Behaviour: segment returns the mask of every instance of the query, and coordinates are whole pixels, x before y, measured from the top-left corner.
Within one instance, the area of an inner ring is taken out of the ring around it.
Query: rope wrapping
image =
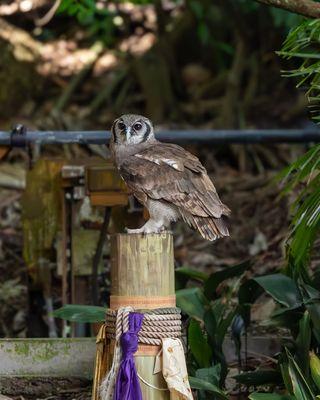
[[[175,307],[167,308],[161,308],[149,310],[137,310],[132,307],[124,307],[117,310],[108,309],[106,315],[105,326],[104,326],[106,338],[115,342],[112,366],[109,372],[102,381],[100,387],[100,400],[114,400],[115,391],[118,386],[116,383],[118,374],[120,370],[121,360],[123,356],[120,345],[120,340],[129,330],[129,322],[130,314],[138,313],[143,314],[142,324],[140,328],[136,333],[138,344],[143,344],[162,347],[163,341],[170,337],[174,340],[181,338],[181,310]],[[139,379],[149,386],[155,388],[138,375]],[[160,388],[158,390],[169,390]]]
[[[116,342],[114,349],[113,359],[112,366],[109,372],[105,377],[101,383],[100,388],[100,398],[103,400],[113,400],[114,391],[116,383],[116,379],[118,372],[120,364],[121,358],[121,350],[119,342],[121,336],[123,332],[127,332],[129,327],[129,314],[133,311],[133,307],[125,307],[120,309],[116,316],[114,334],[114,338]]]
[[[162,344],[162,339],[170,337],[173,338],[181,338],[181,312],[179,308],[173,307],[171,308],[162,308],[150,310],[134,310],[138,312],[143,313],[144,317],[141,329],[138,335],[139,343],[158,346]],[[122,332],[128,331],[128,318],[129,312],[124,312],[121,308],[121,321],[119,321],[117,310],[107,310],[106,317],[106,335],[108,339],[118,340]]]

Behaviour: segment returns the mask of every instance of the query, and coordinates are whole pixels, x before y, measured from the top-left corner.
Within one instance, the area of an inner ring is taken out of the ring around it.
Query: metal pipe
[[[165,130],[156,132],[156,137],[160,140],[166,142],[201,144],[216,144],[237,143],[241,144],[256,143],[292,143],[315,142],[320,142],[320,129],[313,128],[311,129],[286,129],[238,130]],[[110,131],[27,131],[24,138],[26,144],[32,143],[45,144],[66,144],[70,143],[87,144],[108,144],[110,137]],[[15,145],[10,132],[0,131],[0,145],[7,146]]]

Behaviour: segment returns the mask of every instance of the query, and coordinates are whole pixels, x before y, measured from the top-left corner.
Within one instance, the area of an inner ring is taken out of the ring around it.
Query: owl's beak
[[[129,141],[131,134],[131,127],[126,127],[126,131],[125,129],[126,135],[126,141]]]

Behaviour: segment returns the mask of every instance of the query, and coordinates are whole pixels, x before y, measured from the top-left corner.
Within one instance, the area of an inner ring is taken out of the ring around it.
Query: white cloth
[[[182,343],[180,339],[175,339],[167,338],[162,340],[162,370],[163,376],[167,383],[169,389],[174,398],[184,400],[193,400],[193,397],[189,382],[186,364],[184,351]]]
[[[121,349],[119,343],[116,343],[115,346],[114,350],[112,367],[105,377],[101,383],[100,388],[100,398],[103,400],[112,400],[113,398],[116,381],[121,359]]]
[[[133,311],[133,308],[129,306],[118,309],[116,319],[116,338],[111,369],[106,375],[102,381],[100,387],[99,391],[101,400],[111,400],[113,399],[116,382],[116,380],[120,365],[122,353],[120,345],[120,340],[121,334],[127,330],[128,320],[127,322],[129,313]],[[119,327],[120,331],[117,331]]]

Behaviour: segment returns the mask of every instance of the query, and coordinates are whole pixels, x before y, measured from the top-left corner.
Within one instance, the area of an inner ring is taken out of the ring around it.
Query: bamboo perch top
[[[111,279],[112,283],[111,294],[113,296],[138,297],[143,299],[158,296],[163,297],[174,296],[175,292],[174,283],[174,267],[173,244],[172,234],[165,233],[159,234],[149,234],[145,235],[137,234],[120,234],[112,235],[111,240]],[[171,306],[168,304],[163,304],[163,306]]]

